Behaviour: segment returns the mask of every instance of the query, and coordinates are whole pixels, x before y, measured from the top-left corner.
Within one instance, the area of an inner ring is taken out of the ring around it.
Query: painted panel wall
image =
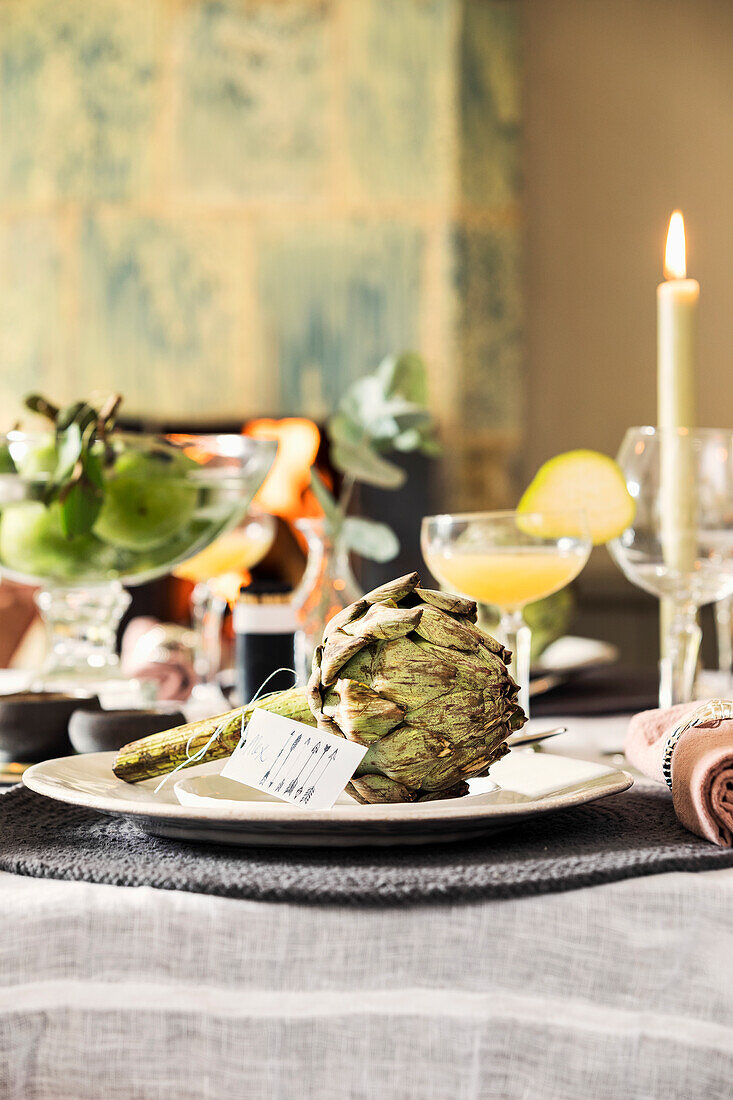
[[[152,0],[3,0],[0,17],[0,419],[12,422],[21,395],[33,386],[67,400],[91,389],[123,390],[128,411],[149,416],[205,419],[299,412],[323,417],[347,383],[389,352],[415,346],[430,365],[433,399],[448,445],[445,469],[457,504],[509,501],[522,412],[521,220],[519,215],[520,37],[515,0]]]

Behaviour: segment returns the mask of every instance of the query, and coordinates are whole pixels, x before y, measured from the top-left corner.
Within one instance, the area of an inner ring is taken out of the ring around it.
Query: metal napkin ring
[[[672,759],[674,750],[681,735],[691,728],[717,721],[733,718],[733,700],[712,699],[697,708],[674,729],[667,740],[665,747],[663,761],[663,775],[668,787],[672,791]]]

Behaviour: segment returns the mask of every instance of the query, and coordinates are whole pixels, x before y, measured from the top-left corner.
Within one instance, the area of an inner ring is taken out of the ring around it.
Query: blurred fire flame
[[[229,572],[210,579],[207,583],[215,598],[227,603],[232,609],[237,601],[241,587],[250,585],[252,578],[251,574],[246,569],[239,572]]]
[[[210,461],[212,456],[211,450],[194,442],[192,436],[188,434],[170,433],[165,438],[171,443],[180,447],[185,456],[203,466]]]
[[[310,469],[316,458],[320,444],[320,432],[315,423],[307,419],[293,417],[278,419],[256,419],[248,422],[243,429],[244,434],[257,439],[277,440],[278,445],[277,454],[267,477],[254,499],[254,503],[263,511],[287,520],[320,515],[321,510],[310,488]]]

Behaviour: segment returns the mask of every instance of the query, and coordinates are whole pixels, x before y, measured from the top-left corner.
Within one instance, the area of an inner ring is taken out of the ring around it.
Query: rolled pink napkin
[[[184,701],[188,699],[197,680],[192,659],[191,645],[185,644],[191,632],[171,624],[163,624],[152,618],[140,616],[130,622],[123,635],[121,649],[121,665],[125,675],[155,683],[155,699],[162,701]]]
[[[733,840],[733,719],[713,720],[687,730],[680,735],[672,756],[672,794],[675,811],[680,821],[687,829],[718,845],[730,847]],[[664,782],[663,765],[665,748],[669,737],[678,725],[702,704],[698,702],[642,712],[632,717],[627,733],[624,750],[629,762],[648,777]]]
[[[133,674],[137,680],[144,680],[154,683],[156,687],[155,694],[155,700],[169,702],[182,702],[188,699],[197,680],[192,666],[187,662],[173,658],[165,662],[154,662],[134,668]]]

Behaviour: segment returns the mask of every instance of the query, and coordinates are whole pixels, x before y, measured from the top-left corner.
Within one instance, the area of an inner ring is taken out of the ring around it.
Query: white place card
[[[223,777],[242,783],[294,805],[319,810],[330,809],[344,789],[366,753],[367,748],[338,736],[325,735],[315,728],[260,709],[255,709],[246,729],[245,739],[231,755],[221,773]]]

